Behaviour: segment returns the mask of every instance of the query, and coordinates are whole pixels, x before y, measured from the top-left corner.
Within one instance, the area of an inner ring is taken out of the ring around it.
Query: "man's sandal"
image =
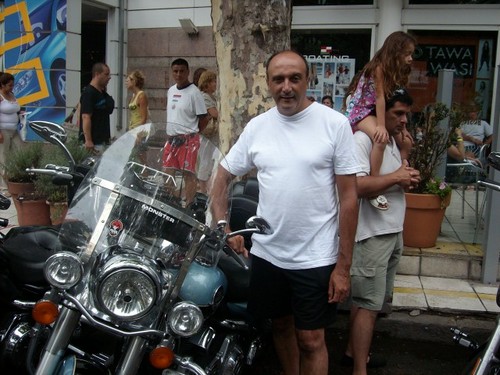
[[[376,208],[383,211],[388,209],[388,202],[385,196],[383,195],[379,195],[379,196],[369,199],[370,204]]]

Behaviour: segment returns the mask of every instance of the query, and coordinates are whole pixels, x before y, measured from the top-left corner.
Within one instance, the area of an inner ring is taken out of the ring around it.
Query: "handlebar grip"
[[[72,180],[73,182],[73,177],[72,175],[68,173],[58,172],[57,174],[53,176],[52,180],[53,184],[58,185],[68,185]]]
[[[248,270],[249,268],[238,255],[237,253],[228,246],[226,245],[223,246],[223,251],[228,255],[234,259],[243,269]]]
[[[0,227],[7,227],[9,224],[9,219],[4,218],[0,218]]]
[[[10,207],[11,203],[10,199],[6,198],[4,195],[0,194],[0,210],[6,210]]]

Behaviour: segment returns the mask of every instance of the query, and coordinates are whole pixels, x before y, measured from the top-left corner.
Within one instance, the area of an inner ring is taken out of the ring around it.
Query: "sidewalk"
[[[463,220],[461,213],[461,191],[454,190],[452,198],[452,202],[446,213],[446,218],[442,226],[441,234],[435,247],[428,249],[405,248],[403,256],[396,279],[392,307],[393,311],[413,311],[461,314],[495,314],[500,312],[500,308],[496,304],[496,297],[497,285],[486,285],[479,282],[482,253],[481,244],[472,245],[475,229],[475,190],[466,191],[466,201]],[[13,203],[9,209],[0,213],[0,217],[9,218],[9,226],[1,231],[5,233],[12,227],[18,225],[15,207]],[[482,240],[482,227],[477,235],[478,242]],[[480,204],[484,192],[480,191]]]

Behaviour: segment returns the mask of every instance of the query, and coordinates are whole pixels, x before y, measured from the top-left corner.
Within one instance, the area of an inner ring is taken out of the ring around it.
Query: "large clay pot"
[[[18,224],[22,226],[41,225],[39,226],[47,225],[51,225],[49,206],[46,203],[46,199],[24,199],[21,195],[21,199],[17,199],[20,209],[21,215],[18,215]]]
[[[450,205],[451,194],[442,200],[438,195],[428,194],[421,194],[405,193],[406,203],[406,208],[403,232],[403,240],[405,246],[421,248],[427,248],[435,246],[438,237],[441,229],[441,225],[444,218],[446,207]]]
[[[23,219],[22,216],[22,209],[18,200],[19,195],[30,193],[34,192],[35,188],[34,187],[34,183],[30,182],[17,182],[7,181],[7,188],[11,196],[13,201],[16,208],[18,223],[21,223]]]
[[[64,220],[65,217],[68,210],[68,203],[66,202],[54,202],[46,201],[46,203],[49,207],[50,213],[50,218],[52,225],[57,225],[61,224]]]

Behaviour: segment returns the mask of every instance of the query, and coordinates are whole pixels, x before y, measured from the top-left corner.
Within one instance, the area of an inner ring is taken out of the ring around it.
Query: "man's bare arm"
[[[329,302],[342,302],[348,297],[350,288],[350,269],[352,261],[352,255],[358,219],[358,201],[355,175],[337,175],[336,177],[339,199],[340,210],[339,211],[339,250],[337,264],[330,278],[329,297]]]

